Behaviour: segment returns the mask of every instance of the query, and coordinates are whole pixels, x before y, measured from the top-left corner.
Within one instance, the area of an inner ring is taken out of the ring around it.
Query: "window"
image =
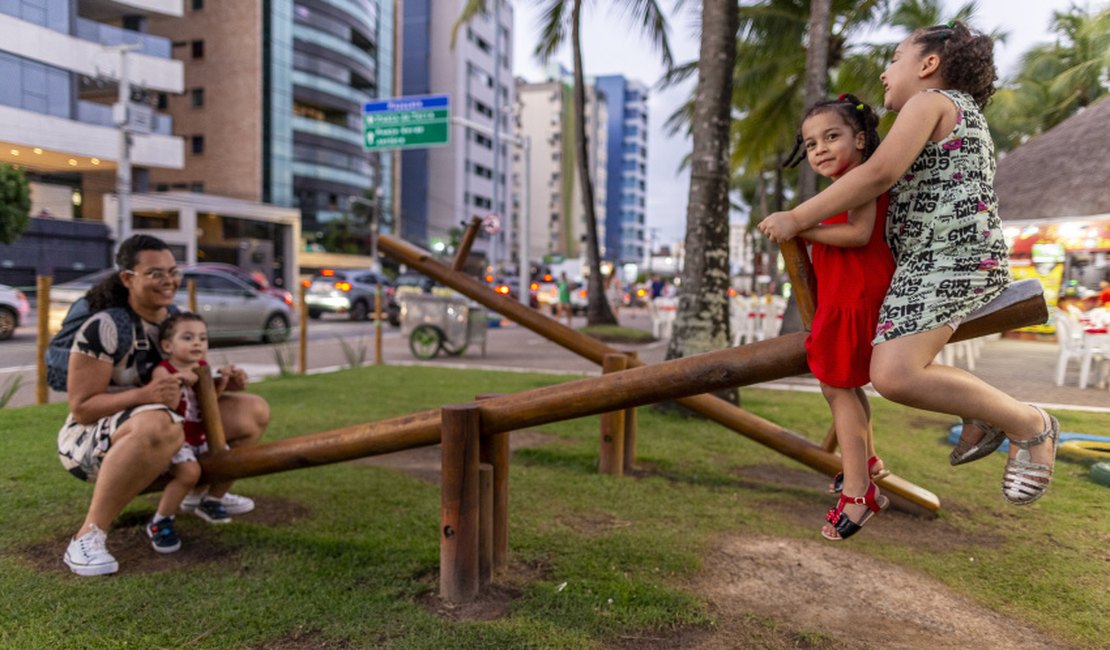
[[[190,187],[190,191],[194,193],[204,193],[204,182],[193,182]]]
[[[198,11],[203,10],[204,6],[204,0],[191,0],[191,5],[192,11]]]
[[[203,154],[205,149],[205,140],[203,135],[193,135],[191,138],[191,152],[194,154]]]
[[[475,143],[485,148],[493,150],[493,143],[492,139],[480,133],[473,131]]]
[[[158,93],[157,98],[157,109],[166,109],[168,106],[168,97],[167,93]]]
[[[190,93],[191,101],[191,106],[194,108],[199,108],[204,106],[205,97],[204,94],[204,88],[193,88]]]
[[[193,40],[191,43],[191,55],[193,59],[204,58],[204,40]]]
[[[155,185],[155,192],[165,192],[169,191],[169,185],[166,183],[160,183]]]

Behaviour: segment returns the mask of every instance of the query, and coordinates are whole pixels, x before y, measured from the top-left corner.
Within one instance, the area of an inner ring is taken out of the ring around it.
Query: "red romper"
[[[879,310],[890,284],[895,265],[892,253],[884,238],[889,197],[886,192],[876,198],[876,216],[871,236],[866,246],[850,248],[832,246],[816,242],[812,243],[812,260],[817,280],[816,311],[811,331],[805,342],[808,364],[811,371],[821,382],[834,387],[853,388],[870,383],[869,368],[872,352],[872,344]],[[824,225],[846,223],[849,215],[845,212],[823,221]]]
[[[201,419],[196,392],[193,387],[182,383],[180,400],[176,412],[184,418],[184,431],[187,444],[199,448],[206,444],[206,433]],[[164,360],[159,363],[159,367],[165,368],[172,374],[179,374],[178,369],[168,360]],[[208,365],[205,360],[198,361],[198,366]]]

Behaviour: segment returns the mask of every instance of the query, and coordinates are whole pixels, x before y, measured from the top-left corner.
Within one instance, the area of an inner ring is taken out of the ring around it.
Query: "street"
[[[1077,387],[1078,364],[1072,362],[1065,386],[1054,386],[1053,375],[1058,347],[1052,343],[1004,338],[985,342],[974,373],[1015,398],[1055,408],[1068,407],[1109,412],[1107,390]],[[592,375],[599,374],[599,367],[511,321],[502,321],[488,330],[485,357],[475,344],[459,357],[440,354],[430,361],[419,361],[410,352],[407,338],[402,337],[399,329],[382,324],[384,364],[430,365],[447,368],[473,368]],[[328,372],[350,366],[343,343],[357,354],[365,354],[364,365],[373,364],[374,323],[370,321],[352,322],[334,314],[308,322],[308,372]],[[299,334],[295,326],[290,342],[278,345],[256,343],[214,346],[209,353],[209,362],[216,366],[232,363],[245,369],[254,381],[280,374],[279,353],[288,361],[290,370],[296,370]],[[0,342],[0,391],[16,376],[22,377],[20,387],[8,406],[32,405],[35,400],[35,325],[32,316],[11,340]],[[619,349],[635,350],[646,364],[664,361],[668,343],[664,340],[640,345],[613,345]],[[792,390],[819,391],[818,382],[810,375],[771,381],[763,387]],[[621,324],[646,330],[652,329],[646,310],[625,308],[620,313]],[[64,393],[50,391],[50,403],[65,401]],[[586,325],[584,317],[576,317],[572,324],[577,328]]]

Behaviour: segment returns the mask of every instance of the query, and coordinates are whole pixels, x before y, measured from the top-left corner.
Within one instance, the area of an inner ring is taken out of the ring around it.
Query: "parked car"
[[[400,294],[409,292],[432,293],[432,289],[438,284],[432,279],[422,274],[411,271],[399,274],[395,281],[396,294]]]
[[[307,289],[305,299],[309,317],[317,320],[325,312],[347,314],[351,320],[365,320],[373,314],[376,288],[378,281],[383,285],[383,309],[389,324],[395,327],[400,327],[400,307],[396,299],[394,286],[387,278],[368,270],[353,270],[323,269],[313,276]]]
[[[188,309],[187,283],[189,279],[195,280],[197,295],[197,310],[206,320],[211,340],[254,339],[270,343],[284,341],[289,337],[292,309],[285,301],[259,290],[234,275],[219,270],[191,267],[185,268],[180,288],[174,302],[181,308]],[[71,304],[85,295],[89,289],[117,271],[109,268],[51,288],[51,302],[50,325],[51,331],[57,331]]]
[[[254,288],[277,298],[289,305],[293,305],[293,294],[285,289],[273,286],[261,273],[250,273],[240,267],[230,264],[215,262],[202,262],[189,267],[204,270],[217,270],[233,275]]]
[[[518,301],[519,291],[519,278],[508,278],[499,281],[493,284],[493,289],[498,293],[509,297]],[[529,306],[535,308],[539,308],[538,294],[539,284],[535,282],[531,282],[529,290]]]
[[[175,303],[184,308],[188,306],[187,282],[192,279],[196,284],[197,310],[204,318],[208,325],[210,339],[258,339],[269,344],[288,340],[292,318],[292,307],[282,299],[258,289],[234,275],[219,270],[194,268],[185,269]]]
[[[29,311],[29,304],[23,292],[13,287],[0,284],[0,340],[5,340],[11,338],[15,331],[26,318]]]

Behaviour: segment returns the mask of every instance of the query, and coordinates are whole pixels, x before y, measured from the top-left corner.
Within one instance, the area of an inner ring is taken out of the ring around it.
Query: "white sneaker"
[[[206,491],[201,493],[190,493],[186,495],[179,507],[179,512],[189,513],[193,513],[206,495]]]
[[[213,497],[209,497],[221,502],[228,515],[236,515],[248,513],[255,509],[255,503],[253,499],[246,497],[230,493],[226,493],[223,497],[217,499]]]
[[[72,539],[64,556],[64,561],[75,574],[83,576],[91,576],[111,574],[118,571],[118,562],[108,551],[106,547],[106,534],[94,525],[87,533],[79,538]]]

